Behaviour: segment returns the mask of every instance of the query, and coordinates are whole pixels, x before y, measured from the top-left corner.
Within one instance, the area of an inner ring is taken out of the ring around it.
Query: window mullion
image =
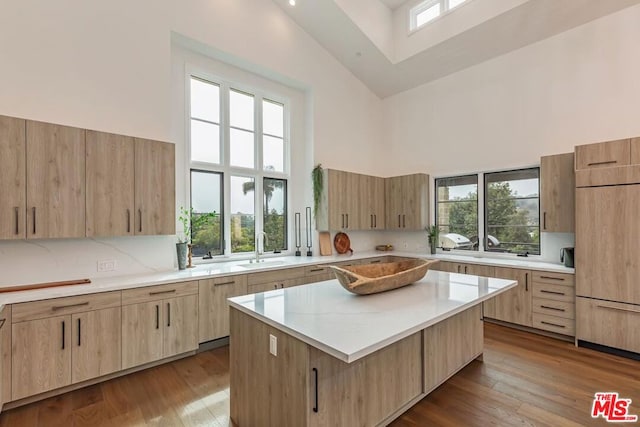
[[[230,120],[229,113],[230,109],[229,94],[230,89],[229,85],[221,82],[220,87],[221,100],[220,117],[221,124],[220,129],[221,153],[223,177],[223,186],[224,190],[223,194],[224,207],[223,205],[224,215],[224,254],[231,255],[231,211],[230,188],[230,175],[229,171],[230,155]]]

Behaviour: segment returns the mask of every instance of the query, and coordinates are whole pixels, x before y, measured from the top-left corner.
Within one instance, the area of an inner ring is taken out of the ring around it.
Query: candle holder
[[[311,207],[306,207],[306,222],[305,226],[306,236],[307,256],[312,256],[312,238],[311,223],[312,219],[311,214]]]
[[[301,250],[300,252],[301,244],[301,214],[297,211],[294,216],[294,223],[295,245],[296,247],[295,256],[301,256]]]

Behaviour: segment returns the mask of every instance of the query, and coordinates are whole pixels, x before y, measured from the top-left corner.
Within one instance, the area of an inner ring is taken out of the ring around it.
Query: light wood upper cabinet
[[[175,148],[174,144],[135,138],[135,235],[164,235],[175,234]]]
[[[323,175],[323,192],[321,201],[316,218],[316,225],[318,230],[356,230],[360,228],[360,222],[359,213],[360,209],[359,188],[359,175],[353,173],[330,169],[326,169]]]
[[[122,340],[121,311],[120,307],[98,310],[71,315],[72,377],[72,383],[78,383],[121,370],[121,344]]]
[[[541,157],[540,175],[542,224],[542,231],[553,232],[575,232],[575,185],[574,152],[556,155]]]
[[[531,271],[512,268],[494,267],[494,277],[519,281],[517,286],[483,303],[483,307],[484,317],[490,318],[531,327],[532,325],[532,287],[531,282],[532,276]]]
[[[637,216],[640,211],[640,184],[632,185],[580,188],[576,188],[576,240],[575,257],[576,279],[576,295],[606,300],[640,304],[640,287],[637,282],[640,275],[640,223]]]
[[[630,141],[630,164],[640,164],[640,137],[635,137],[637,138],[632,138]]]
[[[370,229],[385,229],[385,179],[383,178],[365,175],[359,175],[359,187],[358,196],[360,207],[360,228],[365,230]]]
[[[0,116],[0,198],[1,202],[0,209],[0,239],[24,239],[26,227],[26,126],[25,120],[3,116]]]
[[[229,335],[229,310],[227,299],[228,298],[247,294],[247,275],[237,275],[218,278],[213,278],[199,281],[199,342],[204,342],[224,337]]]
[[[12,399],[16,400],[71,384],[71,315],[66,315],[16,323],[12,324]]]
[[[631,148],[629,139],[622,139],[620,140],[610,141],[584,145],[575,147],[575,170],[610,167],[629,165]]]
[[[130,137],[94,131],[87,131],[86,136],[86,236],[129,236],[134,234],[134,139]]]
[[[27,120],[26,136],[27,168],[27,238],[39,239],[52,238],[76,238],[85,236],[85,131],[81,129]]]
[[[394,230],[423,230],[428,225],[429,209],[429,176],[425,174],[414,174],[410,175],[387,178],[385,184],[386,218],[386,228]]]

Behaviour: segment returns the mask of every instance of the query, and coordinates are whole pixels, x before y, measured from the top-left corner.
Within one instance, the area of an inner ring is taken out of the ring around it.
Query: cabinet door
[[[575,147],[575,170],[608,167],[624,166],[629,164],[631,155],[630,139],[623,139],[621,140],[609,141],[605,142],[583,145]]]
[[[175,298],[161,301],[164,312],[163,324],[164,328],[163,351],[163,357],[168,357],[197,349],[198,345],[198,295],[192,295],[183,297]]]
[[[464,264],[464,274],[476,275],[486,277],[493,277],[495,273],[495,267],[491,266],[472,264]]]
[[[87,131],[86,138],[86,192],[86,211],[87,215],[86,226],[86,236],[128,236],[134,234],[134,139],[129,137],[93,131]]]
[[[633,164],[640,164],[640,138],[632,138],[630,142],[630,163]]]
[[[346,188],[343,188],[346,172],[331,169],[326,171],[328,175],[328,190],[328,210],[329,230],[340,230],[344,228],[346,224],[345,219]]]
[[[574,153],[567,153],[550,156],[541,157],[540,175],[542,224],[541,231],[554,232],[569,232],[573,233],[575,229],[574,221],[575,215],[575,188]]]
[[[347,172],[346,172],[343,178],[344,180],[343,186],[345,195],[344,198],[344,207],[346,218],[345,226],[344,228],[348,230],[357,230],[366,228],[367,223],[362,224],[360,216],[361,206],[360,183],[360,179],[363,175]]]
[[[121,370],[121,350],[122,336],[121,307],[91,311],[72,315],[71,335],[72,357],[72,383],[77,383]]]
[[[387,229],[398,230],[402,228],[402,210],[403,206],[402,201],[402,177],[393,177],[385,179],[385,199],[386,203],[385,212],[385,223]]]
[[[518,285],[514,288],[509,290],[485,302],[483,308],[485,317],[526,326],[532,326],[532,296],[531,275],[530,271],[510,268],[495,267],[494,273],[495,277],[505,279],[518,280]]]
[[[247,294],[247,275],[239,275],[203,280],[199,281],[199,343],[227,336],[229,335],[229,310],[227,299],[228,298]]]
[[[402,177],[402,201],[403,205],[402,214],[402,228],[406,230],[418,230],[422,231],[428,224],[429,200],[429,176],[424,174],[415,174]]]
[[[0,239],[24,239],[26,227],[26,151],[25,134],[26,124],[24,120],[4,116],[0,116],[0,198],[2,202],[0,208]]]
[[[385,187],[384,189],[385,182],[384,178],[365,175],[360,175],[358,179],[359,183],[358,199],[360,208],[359,217],[359,227],[364,230],[375,229],[385,229]]]
[[[374,217],[374,229],[385,229],[385,179],[378,177],[370,177],[372,181],[371,188],[371,192],[369,196],[366,195],[361,195],[361,199],[368,197],[372,200],[372,209]]]
[[[69,385],[71,381],[71,316],[61,316],[16,323],[12,325],[12,399],[16,400],[26,397]]]
[[[11,317],[12,305],[5,305],[4,307],[0,312],[0,410],[3,404],[11,400]]]
[[[175,234],[175,145],[173,144],[135,138],[135,235],[164,235]]]
[[[575,252],[576,292],[578,296],[640,304],[640,287],[637,282],[640,275],[640,222],[637,217],[640,210],[640,185],[583,188],[576,188],[576,247]]]
[[[32,239],[85,237],[85,131],[81,129],[27,120],[26,143],[27,159],[27,238]]]
[[[161,308],[162,301],[153,301],[149,302],[129,305],[122,307],[122,369],[126,369],[161,359],[163,354],[163,314]]]

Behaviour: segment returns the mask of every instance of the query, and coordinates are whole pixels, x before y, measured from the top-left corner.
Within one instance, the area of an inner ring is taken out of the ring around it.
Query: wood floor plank
[[[485,324],[485,349],[483,362],[474,361],[444,384],[411,408],[391,425],[395,427],[452,426],[484,427],[489,425],[508,426],[601,426],[606,424],[602,419],[594,420],[589,416],[594,393],[601,391],[618,391],[622,397],[632,399],[631,414],[640,414],[640,362],[573,346],[569,343],[492,324]],[[0,427],[50,427],[54,426],[91,427],[97,426],[120,427],[166,426],[171,427],[233,427],[229,418],[229,348],[221,347],[197,355],[4,412],[0,416]]]

